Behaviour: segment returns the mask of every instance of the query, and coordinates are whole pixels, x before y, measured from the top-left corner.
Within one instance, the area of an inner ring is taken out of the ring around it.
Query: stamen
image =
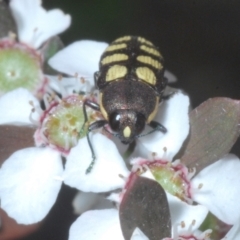
[[[180,226],[183,228],[185,228],[185,222],[183,221],[181,221]]]
[[[58,76],[58,80],[61,81],[63,77],[60,73]]]
[[[189,197],[185,195],[182,196],[184,201],[191,205],[193,204],[193,200]]]
[[[80,81],[83,85],[86,81],[83,77],[80,77]]]
[[[194,175],[195,177],[196,169],[197,168],[192,168],[188,169],[188,175],[190,181],[193,177]]]
[[[201,233],[199,237],[202,238],[206,239],[207,240],[208,238],[209,240],[212,232],[212,229],[207,229],[207,230],[202,233]],[[222,240],[225,239],[224,237]]]
[[[124,180],[127,181],[125,180],[129,179],[121,174],[117,175]]]
[[[8,32],[8,37],[12,40],[16,40],[17,36],[16,33],[15,33],[11,31]]]
[[[151,154],[153,158],[154,159],[157,155],[157,153],[156,152],[152,152]]]
[[[77,72],[73,75],[77,80],[78,76],[78,73]]]
[[[181,172],[182,174],[181,170],[177,171],[176,171],[172,177],[171,180],[174,181],[174,179],[175,179],[180,176]]]
[[[33,108],[34,106],[34,105],[33,101],[29,101],[29,103]]]

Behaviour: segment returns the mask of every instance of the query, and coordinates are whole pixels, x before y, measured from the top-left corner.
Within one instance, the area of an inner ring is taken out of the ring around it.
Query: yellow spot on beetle
[[[125,36],[120,38],[119,38],[114,41],[115,42],[129,41],[131,40],[131,36]]]
[[[110,67],[107,72],[106,77],[106,81],[110,81],[120,78],[124,77],[127,73],[127,68],[124,66],[119,65],[115,65],[111,67]]]
[[[141,55],[137,57],[137,60],[143,63],[148,64],[157,69],[162,69],[163,67],[161,63],[159,61],[155,60],[152,58],[148,56],[145,56]]]
[[[108,56],[103,59],[102,60],[101,62],[104,66],[104,64],[108,64],[113,62],[124,61],[128,59],[128,56],[125,54],[114,54],[109,56]]]
[[[145,44],[152,46],[154,45],[149,41],[142,37],[138,37],[138,41]]]
[[[146,52],[153,55],[157,56],[162,57],[159,51],[153,48],[145,46],[146,45],[141,45],[140,48],[141,49]]]
[[[107,47],[105,51],[113,51],[126,48],[127,46],[127,44],[123,43],[121,44],[114,44]]]
[[[156,77],[153,71],[147,67],[139,67],[136,69],[136,73],[138,77],[139,78],[148,83],[152,85],[155,85],[156,83]]]
[[[124,137],[126,138],[130,137],[131,133],[131,130],[129,126],[128,126],[124,128],[123,133]]]
[[[159,106],[159,97],[156,97],[156,104],[154,110],[152,112],[149,116],[147,120],[147,123],[150,123],[154,118],[158,110]]]

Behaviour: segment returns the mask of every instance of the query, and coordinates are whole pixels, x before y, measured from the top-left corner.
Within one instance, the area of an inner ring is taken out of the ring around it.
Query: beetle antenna
[[[152,133],[158,130],[157,128],[156,128],[152,130],[147,133],[136,136],[136,138],[138,138],[143,137]]]

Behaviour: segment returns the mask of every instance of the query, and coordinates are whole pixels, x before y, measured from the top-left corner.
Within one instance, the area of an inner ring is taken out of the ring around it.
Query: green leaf
[[[240,132],[240,101],[227,98],[222,98],[213,98],[206,101],[199,106],[190,113],[190,127],[191,125],[189,140],[181,160],[184,163],[190,168],[195,167],[198,172],[205,167],[216,161],[228,153],[236,141],[239,136]]]
[[[122,230],[125,240],[130,240],[133,233],[137,226],[149,239],[154,240],[158,240],[167,237],[171,237],[171,221],[169,208],[165,192],[161,186],[157,182],[144,177],[140,177],[136,174],[133,174],[128,184],[129,186],[124,194],[119,210],[120,220]]]
[[[10,155],[16,151],[24,148],[31,147],[35,145],[33,137],[33,135],[36,130],[36,128],[32,126],[24,126],[4,125],[0,125],[0,166],[3,162],[3,161],[7,159]]]
[[[13,33],[17,34],[17,30],[15,22],[7,5],[4,1],[0,1],[0,38],[7,37],[9,34],[9,32],[13,32]]]

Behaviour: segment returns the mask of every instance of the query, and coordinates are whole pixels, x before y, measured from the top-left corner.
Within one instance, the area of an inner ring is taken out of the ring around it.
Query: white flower
[[[69,27],[71,22],[71,18],[69,15],[65,15],[61,10],[55,9],[50,11],[46,11],[41,5],[41,0],[10,0],[10,8],[17,25],[18,37],[21,42],[27,44],[32,47],[36,49],[40,47],[45,41],[58,34],[64,31]]]
[[[240,162],[239,158],[232,154],[228,154],[221,159],[205,168],[198,174],[193,178],[191,182],[193,190],[192,195],[193,200],[205,206],[217,217],[224,222],[231,225],[237,222],[240,216],[240,205],[238,204],[240,197],[240,174],[239,176],[240,168]]]
[[[1,207],[13,218],[19,223],[24,224],[31,224],[42,220],[51,208],[56,199],[63,180],[63,173],[66,178],[69,178],[68,174],[72,174],[75,170],[71,168],[71,164],[68,164],[68,173],[64,173],[61,157],[60,153],[48,147],[33,147],[19,150],[12,154],[3,164],[0,170],[0,189]],[[119,176],[119,174],[126,175],[128,172],[123,161],[115,161],[111,162],[106,156],[106,147],[107,145],[108,154],[116,159],[121,157],[111,141],[101,134],[95,134],[93,137],[93,144],[95,144],[96,152],[99,157],[92,174],[85,175],[85,170],[89,164],[88,160],[88,151],[83,150],[75,155],[75,150],[70,155],[71,161],[75,163],[79,162],[83,162],[82,176],[81,176],[83,188],[89,191],[97,192],[102,191],[109,191],[122,186],[124,182]],[[0,119],[3,119],[0,124],[9,124],[13,123],[18,125],[27,124],[32,124],[28,117],[31,111],[31,107],[28,101],[34,101],[34,106],[37,107],[39,103],[26,89],[18,89],[6,94],[0,98],[0,106],[3,106],[1,113]],[[80,145],[87,145],[86,137],[80,141]],[[107,171],[104,166],[108,166],[111,171]],[[15,111],[16,106],[22,108]],[[104,175],[108,180],[100,178]],[[7,102],[7,109],[5,105]]]

